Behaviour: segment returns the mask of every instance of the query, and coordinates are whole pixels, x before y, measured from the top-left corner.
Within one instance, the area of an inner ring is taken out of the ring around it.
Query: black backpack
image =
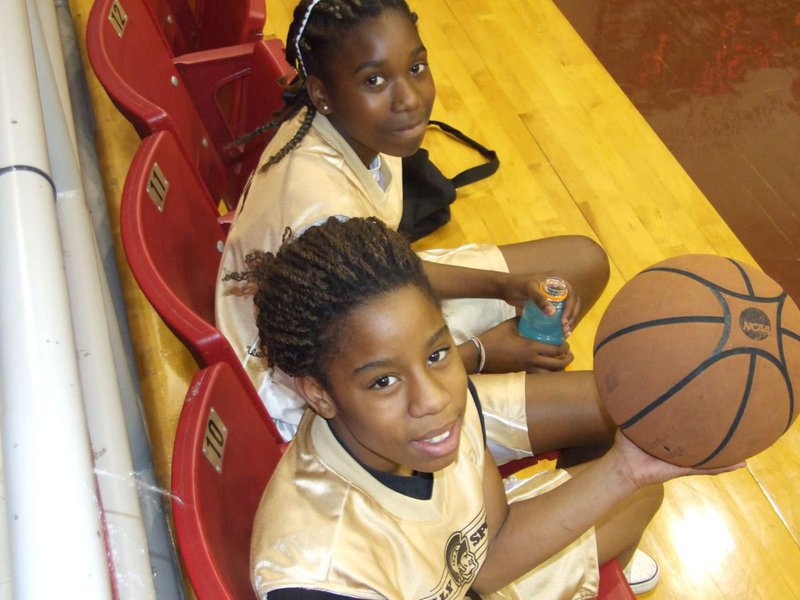
[[[434,231],[449,221],[451,216],[450,205],[456,198],[458,188],[485,178],[496,172],[500,164],[496,152],[490,150],[451,126],[439,121],[431,120],[428,125],[434,125],[478,151],[488,162],[466,169],[452,178],[446,178],[431,161],[427,149],[421,148],[413,155],[403,158],[403,211],[399,229],[410,241],[414,241]]]

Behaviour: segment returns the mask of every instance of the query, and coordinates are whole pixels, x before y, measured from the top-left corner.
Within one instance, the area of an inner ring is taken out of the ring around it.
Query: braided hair
[[[276,254],[255,251],[247,257],[251,275],[258,287],[255,297],[257,324],[262,345],[266,351],[269,367],[279,367],[291,376],[311,375],[326,387],[325,367],[339,349],[339,341],[346,318],[353,310],[380,295],[410,285],[415,286],[438,307],[439,301],[423,269],[421,260],[411,249],[406,239],[374,217],[343,220],[331,217],[321,225],[311,227],[298,237],[292,238],[288,229],[281,247]]]
[[[306,81],[309,75],[314,75],[328,85],[333,81],[329,67],[331,60],[347,35],[366,20],[380,16],[386,10],[399,10],[416,24],[418,15],[410,10],[406,0],[301,0],[294,10],[292,22],[287,33],[286,46],[286,61],[296,69],[297,75],[285,92],[286,108],[278,117],[235,140],[234,144],[242,144],[261,134],[274,129],[282,123],[298,114],[303,108],[307,109],[301,125],[291,140],[267,160],[260,170],[264,171],[281,160],[300,143],[311,127],[316,111],[306,89]]]

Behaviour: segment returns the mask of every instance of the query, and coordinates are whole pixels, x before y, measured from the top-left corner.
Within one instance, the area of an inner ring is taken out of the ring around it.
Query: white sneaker
[[[634,594],[639,595],[652,590],[658,582],[660,578],[660,571],[656,562],[652,557],[637,548],[630,562],[623,570],[625,576]]]

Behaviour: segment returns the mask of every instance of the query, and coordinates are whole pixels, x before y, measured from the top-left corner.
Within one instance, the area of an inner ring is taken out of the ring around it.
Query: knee
[[[585,236],[575,236],[574,242],[575,248],[575,257],[583,265],[586,272],[591,274],[594,279],[601,281],[605,284],[608,280],[610,275],[610,268],[608,256],[602,246],[594,240]]]

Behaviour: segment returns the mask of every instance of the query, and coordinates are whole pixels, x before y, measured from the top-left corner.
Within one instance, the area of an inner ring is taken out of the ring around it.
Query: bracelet
[[[474,343],[476,347],[478,352],[478,356],[477,367],[476,373],[481,373],[485,365],[486,356],[484,348],[482,343],[478,337],[471,337],[470,341]]]

